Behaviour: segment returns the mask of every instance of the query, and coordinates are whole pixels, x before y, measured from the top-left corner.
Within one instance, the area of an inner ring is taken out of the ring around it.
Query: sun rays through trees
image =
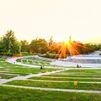
[[[84,54],[90,53],[96,50],[101,50],[101,45],[99,44],[100,45],[92,44],[84,44],[80,42],[72,40],[72,38],[70,35],[67,40],[65,40],[62,42],[54,42],[53,37],[51,36],[49,41],[44,40],[46,39],[38,38],[35,39],[34,37],[33,40],[30,42],[26,41],[28,40],[23,40],[19,41],[16,39],[15,34],[12,30],[9,30],[5,35],[0,38],[0,54],[3,55],[12,55],[17,54],[24,52],[32,53],[37,54],[45,54],[43,55],[47,57],[58,58],[66,58],[67,56],[71,56],[75,55]]]

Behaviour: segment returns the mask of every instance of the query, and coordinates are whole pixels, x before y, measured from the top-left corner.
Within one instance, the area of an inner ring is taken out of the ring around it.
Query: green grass
[[[14,85],[25,86],[34,87],[51,88],[68,89],[72,89],[89,90],[97,90],[101,91],[101,84],[97,84],[93,83],[94,84],[88,83],[80,83],[80,81],[86,81],[84,82],[90,81],[95,82],[101,82],[101,79],[93,79],[96,78],[101,78],[101,71],[100,69],[98,70],[69,70],[59,73],[52,74],[47,76],[35,77],[33,77],[28,80],[17,80],[9,82],[6,84]],[[4,87],[0,86],[0,101],[53,101],[51,100],[56,101],[101,101],[101,94],[83,93],[77,93],[61,92],[49,91],[35,90],[18,88],[8,87]],[[0,68],[0,75],[1,79],[8,79],[13,77],[17,75],[27,75],[32,73],[33,74],[50,71],[56,70],[58,69],[46,68],[42,69],[38,68],[28,68],[27,66],[23,66],[12,64],[5,62],[5,59],[0,58],[0,67],[4,67],[2,68]],[[33,64],[38,65],[40,65],[44,64],[49,65],[50,63],[49,61],[36,59]],[[40,81],[34,81],[31,79],[38,80],[53,80],[54,82]],[[74,81],[78,81],[78,84],[75,88],[73,80]],[[32,64],[32,63],[29,59],[29,64]],[[54,81],[65,81],[63,82],[56,82]],[[8,75],[10,74],[15,74],[13,75]],[[64,82],[66,81],[71,81],[69,82]],[[25,63],[27,62],[25,61],[24,61]]]
[[[15,77],[17,75],[12,75],[4,74],[0,74],[0,79],[9,79]]]
[[[63,72],[50,75],[46,75],[49,76],[63,77],[96,77],[94,78],[98,77],[96,78],[101,78],[101,69],[97,69],[99,70],[68,70]]]
[[[48,68],[42,68],[44,69],[36,68],[30,68],[26,66],[22,66],[14,64],[10,64],[10,63],[3,61],[5,62],[1,62],[0,60],[0,67],[4,67],[2,68],[0,68],[0,72],[4,71],[6,74],[6,72],[10,74],[14,74],[25,75],[29,74],[33,73],[31,74],[42,73],[47,72],[55,70],[56,70],[58,69]]]
[[[24,56],[32,56],[35,55],[27,52],[26,52],[21,52],[21,55]]]
[[[37,59],[32,57],[27,58],[23,59],[22,58],[22,62],[26,64],[36,65],[40,65],[38,66],[42,65],[46,66],[50,65],[50,61],[46,60]],[[21,59],[18,59],[17,62],[21,62]],[[33,62],[32,63],[32,61],[33,61]]]
[[[25,86],[36,87],[50,88],[54,88],[67,89],[76,89],[91,90],[101,90],[101,84],[97,84],[93,83],[94,84],[86,83],[79,83],[78,81],[78,85],[75,87],[73,82],[53,82],[39,81],[25,80],[16,80],[14,81],[9,82],[6,84],[17,85]]]
[[[56,69],[46,68],[42,69],[38,68],[14,68],[10,69],[10,72],[14,74],[20,74],[24,75],[32,73],[33,74],[42,73],[55,70]]]
[[[4,58],[0,58],[0,61],[5,61],[5,59]]]
[[[57,69],[47,68],[42,68],[44,69],[36,68],[27,68],[29,67],[25,68],[13,67],[8,67],[4,68],[0,68],[0,71],[6,71],[7,73],[14,74],[25,75],[33,73],[32,74],[42,73],[55,70]]]
[[[80,69],[76,70],[70,69],[72,70],[67,70],[64,72],[76,72],[89,73],[101,73],[101,69],[87,69],[83,70],[85,69]]]
[[[5,87],[1,87],[0,85],[0,101],[101,101],[101,94],[94,94],[90,93],[92,94],[86,93],[74,93],[64,92],[48,91],[37,90],[23,89],[19,88]]]
[[[94,74],[90,75],[86,75],[82,74],[83,75],[75,74],[69,74],[65,75],[57,74],[53,74],[49,75],[45,75],[45,76],[56,77],[78,77],[82,78],[80,77],[85,78],[101,78],[101,75],[92,75]]]
[[[96,79],[89,78],[75,77],[51,77],[45,76],[42,76],[38,77],[33,77],[29,79],[40,80],[50,80],[63,81],[83,81],[96,82],[101,82],[101,79],[98,79],[94,78]]]
[[[1,62],[0,60],[0,67],[7,67],[16,66],[13,64],[11,64],[4,61],[5,62]]]

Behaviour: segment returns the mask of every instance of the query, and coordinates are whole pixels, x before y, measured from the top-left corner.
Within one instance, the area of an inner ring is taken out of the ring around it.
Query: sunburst
[[[79,44],[79,43],[72,41],[72,39],[70,35],[68,41],[66,41],[61,44],[61,48],[59,50],[58,55],[59,53],[59,58],[66,58],[67,56],[67,49],[68,51],[70,56],[77,55],[79,55],[80,54],[78,50],[78,46],[79,47],[83,48],[81,47],[86,48],[85,46]]]

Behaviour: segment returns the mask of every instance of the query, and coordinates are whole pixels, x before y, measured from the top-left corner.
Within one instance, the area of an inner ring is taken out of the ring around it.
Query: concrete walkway
[[[50,88],[45,88],[35,87],[21,86],[10,85],[2,84],[4,85],[0,85],[1,86],[8,87],[21,88],[27,89],[38,90],[51,91],[55,91],[68,92],[72,92],[85,93],[96,93],[101,94],[101,91],[91,90],[78,90],[68,89],[64,89]]]

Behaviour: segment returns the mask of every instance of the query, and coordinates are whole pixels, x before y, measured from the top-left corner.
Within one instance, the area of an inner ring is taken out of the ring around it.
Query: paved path
[[[26,66],[30,68],[33,68],[31,67],[36,68],[40,68],[40,66],[36,65],[26,64],[19,62],[15,61],[18,59],[24,58],[22,57],[17,57],[13,58],[9,58],[5,61],[13,64],[21,65],[22,66]],[[93,66],[93,68],[89,67],[91,68],[85,67],[87,66],[80,68],[75,68],[77,66],[74,66],[74,68],[70,68],[69,69],[73,69],[77,70],[82,69],[82,70],[87,69],[101,69],[101,68],[97,66],[98,67],[94,66],[96,67]],[[55,66],[45,66],[43,67],[50,68],[62,68],[61,65],[56,65],[58,66],[53,67]],[[63,67],[66,69],[68,69],[68,66],[70,65],[67,63],[68,64],[67,67],[67,68]],[[61,62],[57,63],[60,64],[61,64]],[[58,61],[58,60],[57,59],[57,61]],[[72,64],[72,66],[73,66],[73,65]]]
[[[77,67],[77,63],[69,62],[67,61],[65,62],[65,61],[55,60],[51,62],[51,65],[54,65],[59,67],[59,66],[63,66],[63,67]],[[22,65],[23,66],[33,67],[33,68],[36,68],[41,66],[37,66],[38,65],[24,64],[25,63],[17,62],[16,60],[18,59],[20,59],[25,57],[13,57],[13,58],[9,58],[6,61],[13,64]],[[98,68],[101,69],[101,64],[96,64],[96,63],[95,64],[85,64],[84,63],[82,64],[82,63],[79,63],[80,66],[82,66],[82,68],[92,68],[93,67],[93,70],[95,67],[96,69]],[[34,57],[34,56],[25,56],[26,59],[27,57]],[[50,68],[50,66],[44,66],[48,68]],[[38,57],[42,59],[42,57]],[[47,59],[48,60],[48,59]],[[51,68],[52,68],[52,67]],[[81,68],[80,68],[81,69]]]
[[[97,93],[101,94],[101,91],[89,90],[78,90],[68,89],[64,89],[50,88],[46,88],[34,87],[22,86],[8,85],[2,84],[4,85],[0,85],[0,86],[9,87],[20,88],[29,89],[36,90],[40,90],[51,91],[55,91],[68,92],[73,92],[86,93]]]
[[[26,79],[30,78],[34,76],[39,76],[46,75],[55,74],[56,73],[65,71],[65,69],[61,69],[63,70],[58,70],[50,72],[43,73],[35,74],[31,74],[24,77],[24,79]]]
[[[5,82],[8,80],[6,79],[0,79],[0,83]]]

